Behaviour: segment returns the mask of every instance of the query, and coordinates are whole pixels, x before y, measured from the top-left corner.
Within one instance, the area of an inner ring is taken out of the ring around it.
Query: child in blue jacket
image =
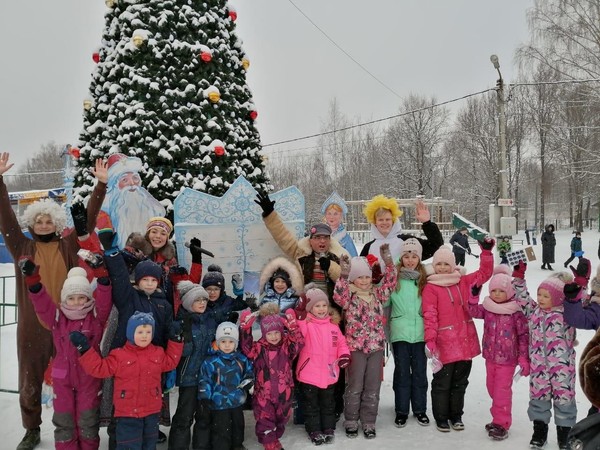
[[[243,406],[249,391],[253,384],[253,367],[247,357],[237,350],[239,339],[239,331],[236,325],[230,322],[222,322],[216,329],[216,341],[218,350],[208,356],[202,365],[201,370],[198,391],[199,399],[204,402],[211,412],[211,450],[241,450],[245,448],[243,444],[245,423],[243,413]]]

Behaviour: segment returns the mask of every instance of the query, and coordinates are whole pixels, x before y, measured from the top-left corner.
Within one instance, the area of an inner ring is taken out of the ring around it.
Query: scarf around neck
[[[520,310],[519,306],[515,300],[511,300],[503,303],[497,303],[492,300],[489,296],[486,296],[482,304],[483,308],[488,311],[496,314],[507,315],[511,315]]]
[[[427,282],[435,285],[444,287],[458,284],[461,278],[461,272],[455,271],[449,274],[435,274],[437,273],[432,274],[427,277]]]
[[[95,304],[94,299],[89,299],[84,305],[75,307],[70,307],[65,303],[61,303],[60,308],[64,315],[70,320],[81,320],[85,318],[90,311],[94,308]]]
[[[352,283],[350,283],[349,286],[350,292],[355,295],[360,299],[370,305],[371,305],[375,302],[373,302],[374,296],[372,286],[369,290],[361,289],[359,288]]]

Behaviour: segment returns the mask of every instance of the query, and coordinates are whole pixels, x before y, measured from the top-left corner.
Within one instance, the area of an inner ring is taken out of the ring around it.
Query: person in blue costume
[[[358,254],[353,240],[347,232],[343,221],[347,213],[347,207],[345,201],[335,190],[322,205],[321,210],[325,221],[333,231],[332,238],[337,240],[345,250],[349,253],[351,257],[356,257]]]

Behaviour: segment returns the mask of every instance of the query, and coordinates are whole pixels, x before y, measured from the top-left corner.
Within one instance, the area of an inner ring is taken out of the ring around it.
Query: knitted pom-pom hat
[[[194,283],[188,280],[182,280],[177,285],[177,289],[181,296],[182,306],[188,311],[193,312],[192,307],[193,303],[201,299],[204,299],[208,301],[208,294],[204,288],[200,285]]]
[[[86,275],[86,271],[80,267],[75,267],[70,269],[61,291],[61,303],[65,303],[68,296],[81,294],[86,296],[88,299],[92,299],[92,289]]]
[[[563,305],[564,295],[563,290],[565,284],[571,282],[574,278],[567,272],[557,272],[559,273],[553,274],[542,282],[538,287],[538,292],[540,289],[544,289],[548,291],[552,300],[552,305],[555,307]]]
[[[205,289],[210,286],[214,286],[218,287],[222,289],[224,288],[225,280],[220,266],[212,264],[208,267],[207,271],[202,280],[202,285]]]
[[[508,275],[502,273],[498,273],[500,274],[493,275],[489,283],[489,289],[490,295],[493,290],[500,290],[506,293],[507,301],[513,298],[515,294],[512,284],[512,278]]]
[[[155,325],[155,321],[151,313],[146,313],[138,311],[135,311],[133,315],[128,319],[126,331],[126,335],[127,339],[130,343],[135,344],[134,335],[136,330],[138,326],[146,325],[150,325],[152,328],[152,334],[154,337]]]

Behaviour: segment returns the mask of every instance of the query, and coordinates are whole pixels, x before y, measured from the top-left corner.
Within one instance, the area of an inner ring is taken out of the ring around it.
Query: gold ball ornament
[[[84,110],[88,111],[92,108],[93,104],[92,100],[88,99],[85,99],[83,102],[83,106]]]
[[[113,8],[115,6],[116,2],[116,0],[105,0],[105,5],[109,8]]]
[[[244,70],[248,70],[248,69],[250,65],[250,61],[248,59],[244,58],[242,60],[242,65],[244,69]]]
[[[134,35],[132,39],[133,44],[138,48],[139,48],[143,45],[144,41],[145,40],[143,36],[139,35]]]
[[[215,103],[219,102],[221,97],[220,93],[216,92],[212,92],[208,94],[208,96],[209,100],[213,103]]]

